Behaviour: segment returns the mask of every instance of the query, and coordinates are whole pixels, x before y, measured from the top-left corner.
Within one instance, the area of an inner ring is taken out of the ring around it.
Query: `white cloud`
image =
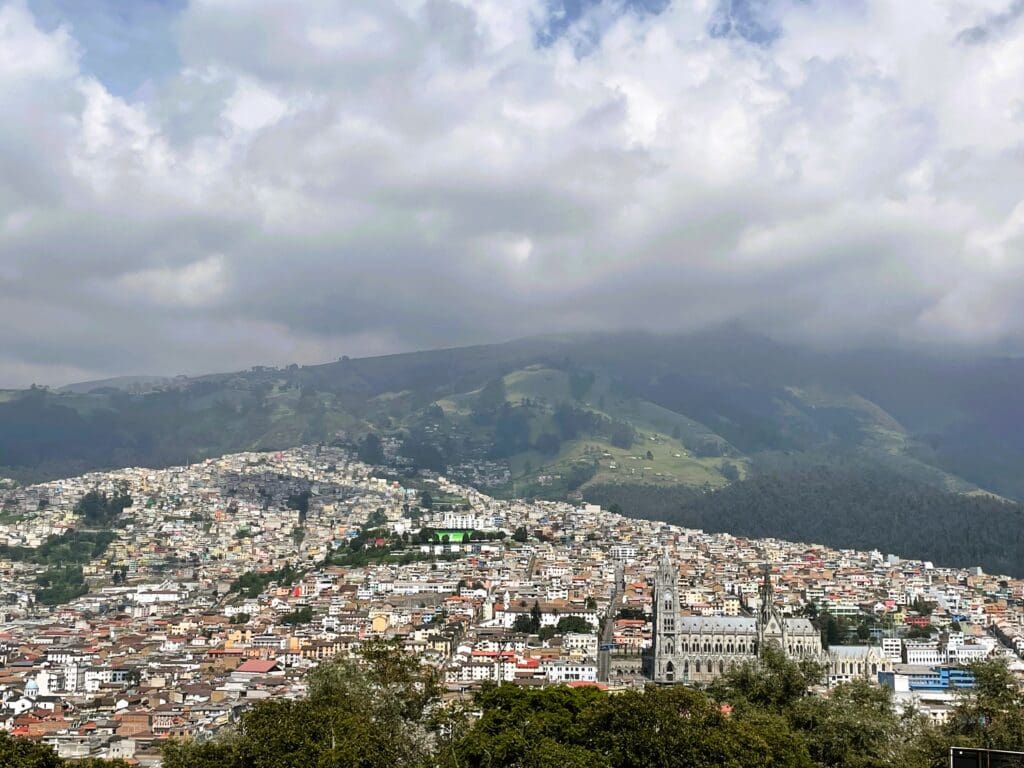
[[[1024,198],[1024,26],[1012,0],[905,2],[897,0],[775,0],[769,13],[780,34],[768,45],[708,33],[717,3],[676,1],[660,14],[613,13],[599,4],[562,40],[538,49],[534,40],[543,0],[305,0],[194,0],[178,19],[180,72],[150,85],[144,98],[117,97],[82,68],[79,46],[66,28],[43,31],[21,1],[0,5],[0,321],[0,345],[17,365],[0,363],[0,383],[20,383],[28,370],[162,373],[469,342],[554,330],[641,325],[666,331],[735,318],[789,337],[848,343],[884,340],[1024,345],[1021,203]],[[597,30],[600,38],[579,56],[581,35]]]
[[[156,268],[123,274],[113,284],[114,292],[122,298],[148,305],[152,303],[164,306],[193,308],[211,305],[222,296],[225,290],[225,274],[223,257],[217,254],[200,261],[193,262],[178,268]]]

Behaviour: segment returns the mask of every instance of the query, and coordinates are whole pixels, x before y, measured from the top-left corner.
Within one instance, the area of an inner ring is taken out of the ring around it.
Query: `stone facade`
[[[767,567],[761,590],[759,617],[698,617],[681,615],[678,588],[678,573],[666,556],[661,559],[655,581],[654,598],[654,638],[651,662],[651,674],[655,682],[667,684],[681,682],[698,684],[711,682],[731,668],[757,658],[762,648],[771,643],[782,649],[790,658],[808,659],[827,664],[827,655],[823,650],[819,632],[808,619],[782,617],[774,606],[772,585]]]

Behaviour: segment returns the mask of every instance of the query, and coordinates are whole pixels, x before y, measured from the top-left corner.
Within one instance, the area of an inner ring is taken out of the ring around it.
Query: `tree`
[[[810,735],[807,741],[811,755],[818,764],[840,768],[869,768],[892,763],[898,743],[893,737],[900,729],[900,719],[894,710],[890,689],[872,685],[863,679],[837,685],[827,698],[815,696],[802,697],[789,712],[790,721],[797,730]]]
[[[492,456],[496,458],[504,458],[528,449],[530,444],[530,434],[529,413],[525,407],[513,407],[506,403],[498,412],[494,423]]]
[[[520,543],[525,543],[528,539],[528,534],[527,530],[524,526],[520,526],[515,529],[512,538],[513,540]]]
[[[309,509],[309,503],[312,496],[311,491],[307,489],[299,493],[289,495],[287,502],[287,508],[298,511],[298,518],[300,526],[305,523]]]
[[[838,618],[832,614],[826,612],[818,615],[823,645],[826,649],[834,645],[842,644],[845,638],[845,635],[842,618]]]
[[[934,603],[925,600],[919,596],[914,599],[911,608],[912,610],[922,616],[931,616],[934,609]]]
[[[514,621],[512,629],[518,633],[522,633],[531,634],[535,632],[532,618],[527,614],[517,614]]]
[[[281,617],[281,623],[289,625],[302,624],[309,624],[313,619],[313,609],[307,605],[303,605],[305,606],[286,614]]]
[[[435,675],[393,644],[370,643],[361,650],[359,659],[325,662],[308,674],[309,696],[302,700],[271,699],[260,701],[243,715],[237,728],[208,743],[172,742],[164,748],[164,768],[278,768],[284,766],[330,766],[340,768],[409,768],[426,764],[431,752],[429,713],[440,699]]]
[[[866,621],[861,621],[856,630],[856,633],[859,641],[863,642],[868,640],[870,637],[870,629]]]
[[[770,645],[762,650],[759,660],[745,663],[731,669],[711,686],[712,693],[719,699],[765,708],[772,711],[783,711],[808,695],[809,688],[820,681],[824,673],[824,668],[813,662],[805,660],[798,661],[789,659],[776,645]]]
[[[381,439],[376,433],[370,432],[363,438],[358,447],[358,458],[364,463],[374,465],[380,465],[384,464],[386,460]]]
[[[473,705],[482,715],[452,746],[452,756],[442,764],[447,768],[457,765],[472,768],[510,768],[524,766],[543,768],[710,768],[716,766],[763,768],[809,768],[812,764],[803,743],[782,718],[761,713],[728,718],[706,694],[680,686],[627,691],[611,697],[593,688],[552,687],[537,689],[488,684],[474,698]]]
[[[594,632],[594,628],[592,624],[581,617],[575,616],[564,616],[559,619],[556,629],[558,634],[573,633],[581,633],[585,634]]]
[[[541,453],[548,455],[552,455],[557,454],[561,447],[561,439],[553,433],[549,432],[545,432],[537,438],[534,445],[535,449]]]
[[[477,397],[474,412],[479,415],[484,416],[492,414],[501,408],[506,404],[507,396],[504,379],[499,377],[487,383],[481,390]]]
[[[719,766],[808,768],[812,765],[805,746],[781,716],[764,712],[737,712],[727,718],[715,701],[702,692],[680,686],[663,688],[650,687],[641,692],[632,690],[600,700],[584,720],[596,751],[608,757],[610,763],[617,768],[639,768],[649,766],[709,768]]]
[[[79,761],[67,761],[60,759],[52,747],[28,739],[13,737],[0,730],[0,765],[4,768],[128,768],[128,764],[121,760],[99,760],[94,757]]]
[[[948,733],[958,738],[963,745],[1015,750],[1024,745],[1024,699],[1011,671],[1003,659],[996,658],[975,663],[969,667],[974,677],[974,686],[963,691],[959,702],[948,723]]]
[[[538,602],[536,600],[530,610],[532,632],[536,632],[540,629],[542,617],[542,612]]]
[[[83,517],[86,523],[91,526],[100,527],[111,525],[119,519],[125,509],[133,506],[133,498],[122,488],[112,497],[101,491],[94,489],[84,494],[75,505],[75,513]]]
[[[561,687],[534,690],[505,685],[486,684],[474,697],[473,704],[482,714],[479,720],[452,744],[451,754],[443,765],[467,768],[500,768],[518,766],[534,768],[607,768],[611,763],[586,746],[588,735],[584,715],[603,695],[593,689],[572,689]]]
[[[6,768],[61,768],[64,764],[51,747],[31,741],[10,736],[5,731],[0,731],[0,764]]]
[[[636,439],[636,432],[632,427],[624,422],[616,422],[611,431],[610,438],[612,445],[621,449],[628,449],[633,445]]]
[[[52,567],[36,577],[38,588],[35,592],[36,601],[45,605],[60,605],[71,601],[88,593],[89,589],[85,582],[82,567],[77,565],[62,567]]]

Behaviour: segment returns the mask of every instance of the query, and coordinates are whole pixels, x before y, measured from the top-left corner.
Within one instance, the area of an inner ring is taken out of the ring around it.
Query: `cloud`
[[[924,5],[887,0],[595,0],[556,3],[549,0],[202,0],[158,6],[116,23],[101,13],[88,23],[54,11],[70,5],[0,1],[0,180],[0,385],[65,381],[68,376],[195,372],[495,340],[539,332],[641,327],[669,332],[734,321],[787,338],[823,344],[963,344],[1020,351],[1024,345],[1021,203],[1024,198],[1024,37],[1017,0],[944,0]],[[154,64],[138,44],[118,54],[125,76],[113,79],[97,49],[120,25],[161,52]]]

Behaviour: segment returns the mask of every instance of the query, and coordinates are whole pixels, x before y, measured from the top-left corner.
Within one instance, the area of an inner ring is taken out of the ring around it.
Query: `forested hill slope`
[[[1024,577],[1024,506],[987,496],[948,493],[885,470],[858,468],[854,470],[818,467],[802,471],[752,477],[707,494],[686,493],[673,499],[671,492],[619,495],[612,489],[595,488],[589,496],[596,501],[619,504],[625,514],[706,530],[750,537],[770,537],[827,544],[838,548],[872,549],[930,561],[945,566],[981,565],[987,572]]]
[[[737,478],[782,472],[770,463],[780,456],[798,470],[823,456],[848,456],[940,489],[969,492],[979,488],[1024,501],[1024,361],[1019,359],[943,358],[898,351],[819,352],[728,329],[682,336],[625,333],[543,337],[498,344],[337,361],[321,365],[272,367],[192,378],[129,378],[73,386],[59,392],[40,389],[0,392],[0,475],[26,482],[127,465],[169,466],[238,450],[285,448],[303,443],[343,441],[354,445],[372,433],[399,447],[396,465],[441,470],[463,467],[472,478],[487,461],[505,465],[508,474],[489,470],[488,482],[507,477],[506,493],[564,495],[598,483],[683,488],[719,488]]]

